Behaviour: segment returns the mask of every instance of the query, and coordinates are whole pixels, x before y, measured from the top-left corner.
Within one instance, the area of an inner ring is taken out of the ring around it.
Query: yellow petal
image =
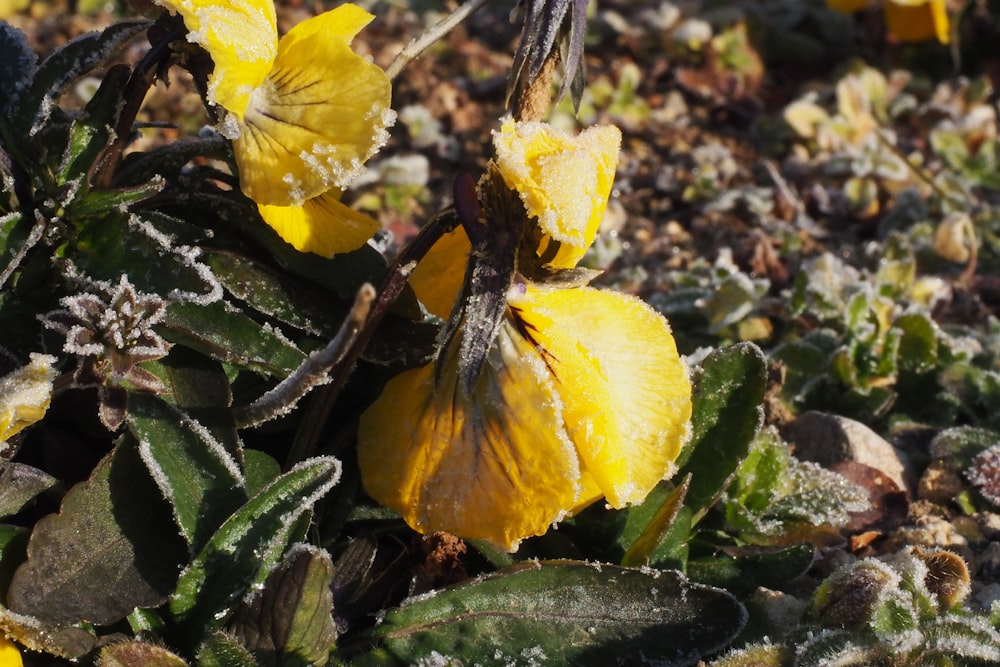
[[[313,253],[327,257],[358,249],[380,229],[380,224],[375,220],[339,202],[340,190],[332,190],[297,206],[275,206],[259,205],[258,209],[264,221],[274,229],[282,239],[300,251]]]
[[[0,378],[0,450],[4,449],[5,441],[25,428],[42,419],[48,408],[53,390],[53,382],[57,374],[53,366],[56,361],[54,356],[32,353],[28,364]]]
[[[208,80],[208,101],[220,105],[241,120],[248,104],[251,92],[264,81],[276,56],[278,45],[275,9],[272,0],[236,0],[229,2],[214,0],[157,0],[158,4],[182,17],[189,31],[188,40],[205,48],[214,63],[214,69]]]
[[[0,666],[5,667],[22,667],[23,663],[20,652],[15,644],[0,633]]]
[[[363,414],[359,428],[359,463],[365,488],[374,499],[400,513],[410,526],[421,532],[448,531],[467,538],[487,540],[512,551],[524,537],[541,534],[573,508],[579,493],[580,469],[574,449],[564,432],[562,411],[548,370],[534,348],[507,323],[500,333],[472,395],[463,394],[458,379],[457,343],[449,347],[440,378],[436,383],[433,365],[405,372],[389,382],[379,399]]]
[[[511,299],[508,306],[523,320],[535,341],[545,350],[549,366],[555,375],[569,433],[585,469],[613,507],[640,502],[657,483],[672,473],[673,464],[687,436],[692,406],[691,387],[666,320],[637,298],[587,287],[571,289],[537,289],[529,286],[523,296]]]
[[[424,305],[427,311],[444,319],[448,318],[463,286],[466,265],[471,248],[471,244],[463,227],[459,226],[454,230],[445,235],[438,241],[418,264],[409,277],[409,282],[417,297]]]
[[[825,0],[828,7],[836,11],[844,13],[855,13],[864,10],[871,4],[870,0]]]
[[[593,241],[604,214],[614,179],[621,139],[620,131],[615,126],[594,126],[575,137],[544,123],[520,123],[507,118],[494,136],[497,164],[508,187],[518,192],[529,215],[536,218],[544,234],[539,253],[551,266],[558,268],[573,268]]]
[[[344,5],[299,24],[280,41],[273,68],[261,85],[253,91],[234,148],[243,192],[259,204],[282,205],[298,204],[334,187],[345,188],[363,169],[363,163],[384,144],[388,137],[387,127],[394,123],[394,114],[390,108],[391,88],[389,79],[379,67],[353,52],[348,45],[349,37],[359,28],[358,9],[352,5]]]
[[[950,24],[945,0],[886,0],[884,7],[886,25],[889,31],[895,35],[901,42],[917,42],[936,39],[942,44],[948,44],[950,40]]]

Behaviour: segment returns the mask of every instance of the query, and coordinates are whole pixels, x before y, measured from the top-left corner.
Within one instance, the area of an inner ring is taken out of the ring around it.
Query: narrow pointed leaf
[[[312,505],[335,485],[339,478],[341,467],[337,460],[329,457],[318,457],[303,462],[272,482],[231,516],[211,538],[208,543],[182,574],[169,604],[169,610],[189,640],[195,640],[204,633],[221,627],[237,603],[248,591],[264,582],[290,545],[300,518],[311,509]]]
[[[697,513],[706,511],[719,496],[748,452],[751,443],[763,421],[762,405],[766,380],[766,361],[759,347],[749,343],[742,343],[716,350],[704,360],[693,394],[692,438],[680,456],[681,468],[679,475],[691,473],[692,477],[685,504]]]
[[[621,561],[623,566],[638,566],[650,564],[652,557],[665,538],[683,506],[685,496],[690,484],[690,476],[683,479],[680,485],[676,487],[658,509],[626,551]]]
[[[726,646],[742,628],[746,620],[745,608],[726,591],[689,582],[677,571],[642,570],[566,561],[524,563],[479,580],[412,599],[387,613],[383,622],[372,633],[380,646],[355,664],[419,664],[425,660],[460,658],[464,664],[521,664],[532,657],[541,664],[630,664],[695,665],[701,657]]]
[[[127,42],[149,27],[150,23],[144,20],[117,23],[102,31],[84,34],[70,41],[55,52],[41,64],[30,86],[23,92],[18,101],[13,129],[22,136],[33,136],[37,132],[39,124],[45,122],[55,106],[58,98],[68,85],[91,70],[104,63]]]
[[[229,516],[247,500],[241,472],[237,463],[206,428],[178,409],[149,394],[134,393],[129,397],[128,428],[139,442],[139,452],[161,492],[171,505],[177,525],[193,551],[198,551]]]
[[[333,595],[330,588],[333,578],[333,563],[326,551],[300,544],[291,550],[283,562],[268,578],[261,593],[239,608],[227,630],[253,653],[260,667],[288,667],[318,665],[326,665],[336,637],[336,630],[333,620]]]
[[[221,301],[206,305],[191,303],[175,303],[170,306],[163,328],[163,335],[171,341],[187,345],[220,361],[272,376],[285,377],[297,368],[307,356],[288,342],[241,313],[235,312]]]
[[[127,436],[97,467],[89,480],[76,485],[66,494],[58,514],[50,515],[37,522],[28,545],[28,560],[17,569],[7,595],[7,606],[14,612],[35,617],[47,624],[86,622],[111,624],[125,617],[136,607],[152,607],[164,601],[172,588],[181,564],[186,558],[186,549],[176,532],[167,505],[159,494],[139,456],[137,443]]]
[[[5,123],[22,92],[29,84],[34,76],[37,68],[37,55],[31,50],[24,32],[6,22],[0,22],[0,123]]]

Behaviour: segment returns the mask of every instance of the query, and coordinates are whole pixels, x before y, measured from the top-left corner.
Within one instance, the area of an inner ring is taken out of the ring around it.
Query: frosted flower
[[[573,137],[530,123],[531,145],[520,153],[534,165],[513,175],[514,192],[499,156],[479,187],[485,222],[463,220],[473,231],[457,230],[427,257],[433,270],[414,277],[413,288],[431,312],[450,317],[437,362],[396,375],[360,420],[358,457],[365,488],[374,499],[399,512],[411,527],[421,532],[449,531],[467,538],[484,539],[512,551],[524,537],[542,534],[552,525],[602,497],[615,509],[640,502],[658,482],[668,476],[687,434],[692,390],[667,322],[641,300],[584,286],[574,263],[594,238],[588,230],[596,208],[603,212],[608,197],[593,194],[595,180],[613,177],[618,131],[600,133],[614,139],[614,154],[575,146]],[[567,187],[590,207],[568,201],[561,188]],[[503,132],[518,133],[526,124],[506,124]],[[554,156],[547,172],[538,157]],[[554,241],[547,228],[572,241]],[[465,276],[464,284],[455,288],[454,276]]]
[[[433,363],[392,378],[375,404],[362,415],[359,434],[359,461],[366,490],[378,501],[396,510],[419,532],[450,531],[464,537],[488,540],[506,549],[515,549],[522,538],[543,533],[554,523],[604,496],[613,508],[641,502],[656,483],[668,476],[686,435],[691,409],[691,388],[666,321],[639,299],[586,287],[565,289],[525,286],[508,300],[504,317],[473,387],[463,385],[459,340],[444,348],[438,369]]]
[[[216,65],[208,81],[208,101],[225,109],[231,117],[222,122],[227,136],[232,138],[242,191],[257,203],[272,206],[296,206],[331,189],[344,187],[359,173],[364,162],[387,141],[386,129],[395,119],[390,107],[391,84],[382,69],[354,52],[349,44],[359,31],[375,17],[349,3],[302,22],[278,40],[274,5],[271,0],[239,0],[231,3],[214,0],[157,0],[162,6],[182,17],[189,31],[188,40],[204,47]]]
[[[164,390],[162,383],[155,375],[138,365],[142,362],[157,359],[167,355],[171,345],[152,329],[166,315],[166,303],[157,295],[138,292],[123,273],[117,285],[99,284],[103,294],[83,293],[62,298],[60,302],[66,310],[52,312],[41,318],[46,327],[65,335],[64,351],[81,358],[73,377],[78,386],[97,386],[102,423],[114,431],[125,417],[126,385],[142,391],[159,392]]]
[[[535,218],[543,234],[538,254],[548,266],[556,268],[572,268],[578,263],[594,240],[604,215],[614,179],[621,139],[621,132],[615,126],[594,126],[574,137],[545,123],[517,122],[507,118],[494,136],[497,165],[507,186],[518,192],[530,217]]]
[[[361,248],[380,228],[380,223],[340,202],[341,190],[335,189],[308,200],[299,206],[284,206],[258,205],[258,211],[267,224],[273,228],[283,240],[302,252],[310,252],[327,257]]]
[[[25,428],[42,419],[48,408],[53,390],[53,382],[58,372],[53,368],[57,358],[48,355],[32,353],[28,364],[0,378],[0,450],[5,449],[6,441]],[[0,642],[0,657],[12,650],[19,657],[15,648],[9,649]],[[0,664],[6,664],[1,658]]]

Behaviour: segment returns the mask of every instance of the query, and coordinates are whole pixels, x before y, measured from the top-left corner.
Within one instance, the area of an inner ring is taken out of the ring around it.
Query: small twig
[[[401,73],[404,68],[430,46],[456,27],[469,16],[486,4],[489,0],[468,0],[465,4],[461,5],[450,14],[419,36],[415,38],[400,51],[390,64],[385,71],[389,79],[393,80]]]
[[[366,282],[359,288],[354,303],[336,336],[323,349],[313,352],[291,375],[251,404],[234,410],[234,418],[239,428],[254,426],[286,414],[296,406],[297,402],[315,387],[330,382],[328,372],[341,361],[352,347],[368,316],[375,297],[375,289]]]
[[[302,420],[286,459],[286,468],[312,455],[331,411],[363,351],[383,318],[388,312],[392,304],[402,292],[415,266],[438,240],[457,226],[458,218],[453,208],[449,208],[434,217],[403,250],[391,266],[366,321],[334,371],[332,383],[319,389]]]

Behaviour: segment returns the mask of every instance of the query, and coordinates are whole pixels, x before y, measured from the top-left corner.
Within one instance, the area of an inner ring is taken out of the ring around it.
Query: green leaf
[[[220,361],[272,376],[285,377],[297,368],[304,360],[306,355],[294,347],[289,342],[223,302],[201,305],[189,302],[170,304],[163,327],[163,336],[174,342],[184,344]]]
[[[36,524],[28,545],[28,560],[16,571],[8,593],[7,606],[16,613],[33,616],[46,623],[73,623],[84,621],[100,624],[111,624],[125,617],[136,607],[151,607],[162,603],[172,589],[180,565],[186,558],[186,548],[174,529],[169,508],[156,489],[139,455],[137,443],[127,436],[97,467],[89,479],[74,486],[64,497],[59,513],[45,517]]]
[[[281,464],[271,456],[261,451],[253,449],[247,449],[243,451],[244,461],[244,474],[246,493],[252,497],[274,480],[281,474]]]
[[[258,667],[253,655],[230,635],[219,631],[211,634],[199,648],[197,654],[197,661],[198,667]]]
[[[766,380],[766,360],[759,348],[748,342],[715,350],[703,361],[693,394],[692,437],[679,458],[681,476],[691,473],[692,477],[685,504],[698,514],[706,512],[724,490],[747,452],[763,421],[762,404]]]
[[[204,634],[220,627],[238,602],[248,591],[264,582],[291,543],[297,523],[316,501],[331,489],[339,479],[340,463],[331,457],[319,457],[304,461],[276,479],[234,513],[219,529],[182,574],[169,604],[169,611],[183,631],[182,640],[193,644]]]
[[[903,331],[899,344],[898,353],[899,357],[898,362],[900,368],[904,370],[919,373],[931,371],[937,363],[938,357],[938,342],[936,326],[929,317],[921,313],[909,313],[901,316],[895,320],[893,326]]]
[[[593,665],[608,664],[631,664],[694,665],[701,657],[727,646],[746,623],[746,610],[733,596],[722,590],[690,583],[677,571],[640,570],[570,561],[524,563],[478,580],[412,599],[386,613],[384,621],[371,632],[379,648],[355,661],[359,665],[416,664],[426,660],[462,659],[463,664],[502,665],[534,659],[537,663]]]
[[[737,552],[733,555],[722,554],[710,557],[689,560],[687,573],[692,580],[724,588],[738,594],[749,594],[761,586],[768,588],[777,588],[804,574],[812,564],[815,558],[815,548],[809,544],[800,544],[779,549],[765,550],[748,549]]]
[[[690,476],[686,476],[682,481],[659,506],[655,513],[646,523],[641,532],[631,543],[620,562],[624,566],[633,566],[648,565],[657,549],[664,541],[684,504],[684,499],[690,484]]]
[[[332,615],[333,597],[330,586],[333,580],[333,562],[324,550],[302,544],[292,548],[284,560],[268,577],[261,592],[238,609],[226,630],[249,649],[260,667],[290,667],[314,665],[320,667],[327,663],[337,635]]]
[[[0,25],[0,124],[6,123],[22,92],[30,83],[37,69],[37,55],[31,50],[24,32],[4,21]]]
[[[247,500],[241,471],[237,462],[205,427],[180,410],[149,394],[134,393],[129,396],[128,428],[139,442],[139,452],[157,485],[171,506],[176,522],[192,551],[197,552],[229,516]]]
[[[187,667],[187,663],[180,657],[161,646],[140,641],[128,641],[111,644],[100,651],[99,663],[101,667]]]
[[[57,182],[66,183],[87,174],[111,139],[122,107],[121,95],[131,74],[130,68],[125,65],[115,65],[104,75],[100,86],[86,106],[84,113],[72,122],[69,133],[69,140],[67,151],[62,160]]]
[[[150,23],[145,20],[118,22],[100,32],[87,33],[71,40],[48,57],[38,69],[31,84],[19,97],[12,126],[17,136],[34,136],[47,121],[61,94],[70,83],[107,61],[126,43],[149,27]]]
[[[33,467],[23,464],[4,461],[0,461],[0,518],[11,516],[18,513],[23,507],[38,495],[56,484],[57,480],[43,471]]]
[[[17,567],[27,559],[26,549],[30,533],[28,529],[18,526],[0,524],[0,591],[6,591]]]

